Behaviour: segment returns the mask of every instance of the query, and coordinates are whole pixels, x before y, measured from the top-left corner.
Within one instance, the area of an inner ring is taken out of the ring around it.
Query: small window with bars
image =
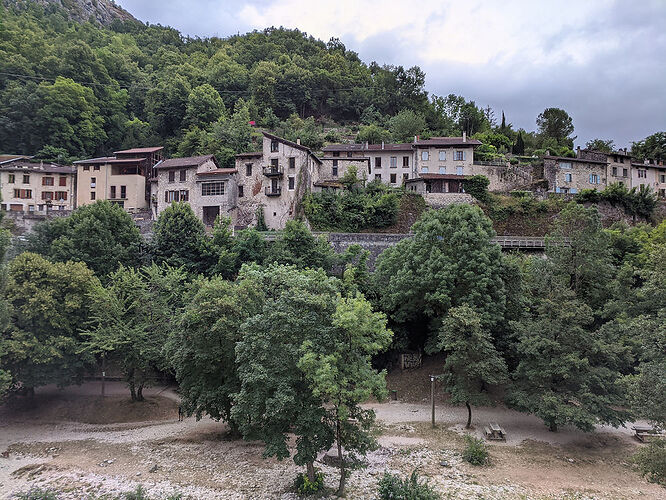
[[[202,184],[202,196],[215,196],[224,195],[225,189],[224,182],[207,182]]]

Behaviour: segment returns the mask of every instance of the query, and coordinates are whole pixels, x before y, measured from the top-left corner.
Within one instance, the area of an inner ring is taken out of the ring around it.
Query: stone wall
[[[433,208],[442,208],[454,204],[473,204],[477,202],[470,194],[464,193],[424,193],[423,196],[427,205]]]

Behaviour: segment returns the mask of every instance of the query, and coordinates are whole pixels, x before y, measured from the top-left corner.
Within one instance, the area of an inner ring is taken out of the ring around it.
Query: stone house
[[[236,158],[236,165],[238,184],[238,199],[237,224],[240,228],[256,224],[258,209],[263,209],[265,222],[270,229],[283,229],[287,221],[294,218],[301,211],[301,203],[304,196],[320,178],[322,162],[310,149],[297,142],[289,141],[263,131],[262,152],[239,154]]]
[[[151,189],[151,207],[155,220],[172,202],[187,202],[192,208],[194,213],[207,227],[212,227],[218,216],[229,216],[235,225],[237,198],[237,170],[233,168],[220,168],[213,154],[195,157],[177,158],[165,160],[157,164],[154,168],[156,175],[150,179]]]
[[[425,174],[455,175],[459,176],[470,175],[474,162],[473,154],[474,148],[482,144],[479,140],[468,139],[465,133],[460,137],[435,137],[428,139],[415,138],[413,145],[415,152],[415,178]]]
[[[163,158],[163,147],[147,147],[114,152],[115,156],[95,158],[74,162],[77,169],[77,205],[80,206],[93,203],[97,200],[106,200],[119,205],[129,211],[145,210],[149,208],[150,190],[149,179],[155,176],[154,168]]]
[[[605,159],[558,157],[547,155],[544,158],[544,178],[548,183],[548,191],[553,193],[574,194],[579,192],[584,189],[594,189],[603,190],[607,184],[607,163]]]
[[[75,168],[56,164],[34,161],[28,156],[2,156],[0,160],[0,193],[2,197],[2,210],[44,213],[55,210],[59,211],[72,210],[76,207],[76,173]]]

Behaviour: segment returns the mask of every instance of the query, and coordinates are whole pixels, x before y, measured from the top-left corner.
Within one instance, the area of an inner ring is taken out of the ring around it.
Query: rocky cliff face
[[[112,0],[2,0],[3,5],[20,9],[30,3],[38,4],[46,7],[51,6],[55,6],[64,9],[72,20],[83,22],[93,19],[100,24],[105,25],[110,25],[115,19],[124,20],[136,20],[132,15],[119,6]]]

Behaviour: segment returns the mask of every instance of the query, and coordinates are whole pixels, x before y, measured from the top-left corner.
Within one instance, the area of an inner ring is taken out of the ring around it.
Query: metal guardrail
[[[503,248],[524,248],[545,249],[546,245],[545,238],[535,237],[507,236],[506,235],[493,238],[493,241],[498,244]]]

